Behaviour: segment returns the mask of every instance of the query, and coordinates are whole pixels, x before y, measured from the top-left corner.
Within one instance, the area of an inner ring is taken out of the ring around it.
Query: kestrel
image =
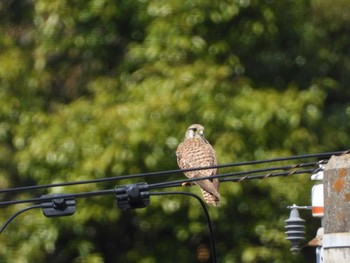
[[[199,124],[192,124],[186,131],[184,140],[178,147],[176,151],[177,160],[178,166],[182,169],[196,168],[217,165],[217,161],[215,152],[213,148],[209,143],[204,137],[204,127]],[[195,184],[199,185],[201,189],[205,202],[214,206],[217,206],[219,202],[220,196],[218,192],[219,184],[219,180],[216,178],[210,179],[195,181]],[[188,178],[198,178],[211,176],[216,175],[218,169],[208,169],[204,170],[189,171],[184,173]]]

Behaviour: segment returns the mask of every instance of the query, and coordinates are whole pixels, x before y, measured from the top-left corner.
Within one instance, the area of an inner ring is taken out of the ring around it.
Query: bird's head
[[[193,138],[199,138],[204,139],[204,127],[202,125],[198,124],[193,124],[189,126],[186,132],[185,137],[186,139]]]

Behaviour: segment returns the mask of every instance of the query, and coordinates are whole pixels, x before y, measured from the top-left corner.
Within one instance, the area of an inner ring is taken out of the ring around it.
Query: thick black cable
[[[234,181],[238,182],[243,179],[240,178],[233,180],[232,179],[226,180],[221,179],[227,177],[240,176],[244,176],[248,179],[247,175],[255,173],[269,172],[279,170],[288,170],[306,167],[313,166],[321,162],[311,162],[309,163],[303,163],[294,165],[273,167],[245,171],[220,174],[214,176],[210,176],[198,178],[184,179],[166,182],[156,183],[149,185],[150,189],[167,188],[180,186],[184,183],[189,183],[201,180],[211,179],[218,178],[222,181]],[[69,194],[65,197],[72,198],[81,198],[97,196],[106,195],[114,193],[110,188],[106,190],[101,190],[89,192],[85,192],[76,194]],[[46,197],[48,198],[36,198],[21,200],[4,201],[0,202],[0,207],[5,206],[23,203],[33,203],[38,202],[49,201],[54,198]],[[264,176],[270,177],[274,177],[279,175],[276,173],[270,176],[268,174],[262,175],[255,178],[260,178]],[[317,169],[312,170],[307,170],[309,174]],[[254,179],[255,177],[248,177]]]
[[[260,179],[265,179],[270,177],[285,176],[308,173],[313,173],[319,169],[319,168],[315,169],[299,170],[294,170],[276,173],[272,173],[260,175],[247,175],[239,177],[231,178],[224,178],[227,177],[232,177],[232,175],[237,176],[237,173],[230,173],[213,176],[209,177],[178,180],[174,181],[151,184],[149,185],[149,189],[156,189],[181,186],[184,183],[194,182],[200,180],[210,179],[215,178],[219,178],[221,182],[240,182],[245,180]],[[101,190],[97,191],[86,192],[75,194],[65,194],[65,198],[82,198],[98,196],[113,194],[115,194],[115,189],[109,189],[105,190]],[[0,202],[0,207],[8,205],[11,205],[23,203],[34,203],[38,202],[42,203],[46,201],[51,201],[58,197],[54,196],[47,196],[49,197],[44,197],[21,200],[6,201]],[[40,204],[27,207],[19,211],[9,218],[1,228],[0,230],[0,234],[13,219],[20,214],[28,210],[35,208],[40,208],[43,206]],[[197,199],[200,200],[202,207],[206,208],[205,207],[204,201],[197,196],[191,193],[187,192],[151,192],[150,195],[165,195],[166,193],[170,194],[184,194],[192,196],[196,196]],[[209,215],[205,215],[207,216],[208,224],[212,235],[212,228]],[[217,248],[213,247],[213,254],[216,258],[216,249]],[[306,164],[300,164],[298,167],[312,164],[310,163]],[[211,241],[215,244],[214,240]],[[207,214],[206,209],[205,212]]]
[[[220,174],[213,176],[207,176],[207,177],[184,179],[166,182],[155,183],[149,185],[149,189],[156,189],[174,187],[180,186],[184,183],[190,183],[202,180],[210,179],[219,178],[221,182],[231,181],[234,182],[239,182],[244,180],[265,178],[269,177],[284,176],[291,174],[311,173],[318,169],[318,168],[294,172],[295,170],[289,172],[281,173],[271,173],[262,175],[254,176],[247,176],[254,173],[269,172],[279,170],[289,170],[306,167],[314,166],[321,162],[311,162],[309,163],[303,163],[295,165],[272,167],[245,171]],[[89,197],[106,195],[114,193],[112,189],[108,189],[106,190],[100,190],[96,191],[86,192],[75,194],[67,194],[66,197],[69,198],[84,198]],[[0,207],[5,206],[23,203],[31,203],[47,201],[50,201],[54,198],[49,197],[45,198],[36,198],[21,200],[4,201],[0,202]],[[228,177],[232,177],[234,176],[240,176],[239,178],[233,179],[222,179]]]
[[[22,209],[18,211],[14,214],[4,223],[0,229],[0,235],[3,231],[12,220],[16,217],[22,213],[35,208],[40,208],[43,206],[41,205],[33,205]]]
[[[88,184],[106,182],[136,178],[154,176],[174,174],[181,173],[189,171],[202,170],[208,169],[234,167],[240,166],[261,164],[274,162],[287,161],[299,159],[316,158],[322,158],[329,157],[333,155],[342,155],[346,154],[350,152],[350,149],[345,151],[340,151],[323,153],[313,154],[309,154],[286,157],[276,158],[264,160],[260,160],[241,162],[224,164],[211,166],[194,168],[186,169],[179,169],[163,171],[156,172],[142,173],[137,174],[108,177],[89,180],[85,180],[72,182],[68,182],[49,184],[28,186],[18,187],[6,189],[0,189],[0,193],[6,193],[23,191],[27,191],[51,188],[56,187],[70,186],[75,185]]]
[[[150,184],[148,189],[152,189],[181,186],[185,183],[208,179],[219,178],[220,182],[240,182],[245,180],[258,179],[263,179],[271,177],[283,176],[287,176],[295,174],[314,173],[317,169],[298,170],[296,169],[322,163],[326,163],[328,161],[321,161],[319,162],[307,163],[288,166],[273,167],[240,172],[222,174],[200,178],[195,178]],[[230,167],[251,164],[256,164],[289,160],[307,158],[316,158],[333,155],[341,154],[341,155],[349,153],[349,151],[344,151],[342,152],[337,152],[317,154],[312,154],[295,156],[283,158],[278,158],[260,161],[227,164],[189,169],[182,169],[158,172],[115,177],[73,182],[44,185],[23,187],[0,190],[1,193],[39,189],[60,186],[65,186],[89,183],[126,179],[156,175],[177,173],[196,170],[203,170],[208,169]],[[214,236],[209,215],[204,203],[203,200],[194,194],[186,192],[154,192],[150,195],[180,194],[184,194],[195,197],[201,203],[206,215],[211,236],[214,262],[217,262],[216,250]],[[105,195],[111,194],[115,194],[115,189],[108,189],[106,190],[94,191],[75,194],[66,194],[65,198],[82,198]],[[8,205],[33,202],[40,202],[51,201],[57,197],[49,196],[44,198],[36,198],[21,200],[8,201],[0,202],[0,207]],[[16,217],[22,213],[31,209],[37,208],[41,208],[42,204],[37,204],[21,209],[9,218],[0,229],[1,234],[8,224]],[[275,173],[271,173],[260,175],[249,175],[253,173],[272,171],[276,171],[277,170],[289,170],[283,172]],[[235,176],[235,178],[227,178]]]
[[[206,217],[209,230],[210,234],[212,249],[212,254],[213,262],[216,263],[218,262],[217,255],[216,246],[215,237],[209,213],[203,200],[197,195],[192,193],[186,192],[150,192],[150,195],[177,195],[187,195],[196,198],[200,203],[202,207]]]
[[[101,190],[88,192],[84,192],[75,194],[65,194],[64,197],[67,198],[83,198],[101,196],[105,195],[114,194],[116,190],[112,189],[109,189],[105,190]],[[54,196],[49,196],[44,198],[40,197],[38,198],[24,199],[20,200],[4,201],[0,202],[0,207],[11,205],[26,203],[36,203],[40,202],[41,203],[47,201],[53,201],[51,200],[58,198]]]

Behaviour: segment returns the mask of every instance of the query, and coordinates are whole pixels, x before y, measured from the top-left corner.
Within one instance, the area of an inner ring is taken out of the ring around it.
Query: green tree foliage
[[[207,137],[216,150],[220,163],[262,159],[308,153],[346,149],[350,139],[348,133],[349,102],[348,79],[349,8],[346,1],[266,1],[232,0],[212,1],[123,1],[101,0],[77,1],[51,0],[14,0],[0,2],[0,188],[83,180],[176,168],[175,150],[189,124],[200,123],[206,127]],[[144,262],[208,262],[210,243],[204,217],[198,202],[187,197],[174,196],[152,197],[149,208],[122,212],[115,208],[113,195],[77,200],[77,213],[72,217],[47,219],[38,209],[21,214],[1,235],[0,262]],[[284,220],[289,216],[285,206],[295,203],[302,205],[310,204],[311,183],[308,175],[296,175],[291,177],[222,184],[220,191],[223,197],[221,208],[208,208],[214,223],[220,262],[309,262],[314,251],[304,251],[298,258],[290,255],[288,242],[284,240]],[[74,193],[111,188],[136,181],[123,181],[56,188],[43,191],[2,194],[1,201],[39,196],[48,193]],[[308,238],[313,238],[319,222],[306,213]],[[2,207],[0,217],[2,222],[23,206]],[[137,181],[157,182],[181,178],[174,176],[142,178]],[[184,190],[199,193],[197,187]]]

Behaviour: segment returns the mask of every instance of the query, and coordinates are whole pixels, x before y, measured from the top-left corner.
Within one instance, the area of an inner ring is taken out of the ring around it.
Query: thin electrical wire
[[[4,201],[0,202],[0,207],[19,204],[28,203],[40,203],[50,201],[59,197],[53,195],[51,196],[41,197],[37,198],[25,199],[8,201]],[[101,196],[106,195],[114,194],[116,190],[112,189],[108,189],[106,190],[102,190],[86,192],[79,193],[73,194],[66,194],[65,193],[64,198],[84,198]]]
[[[242,172],[238,172],[222,174],[200,178],[195,178],[179,180],[174,181],[157,183],[148,185],[150,190],[171,187],[175,187],[183,185],[185,183],[195,182],[201,180],[219,178],[220,182],[241,182],[245,180],[259,179],[263,179],[280,176],[287,176],[297,174],[314,173],[320,169],[320,168],[301,170],[298,169],[319,164],[323,164],[327,163],[327,160],[320,160],[322,161],[307,163],[300,163],[296,165],[273,167],[258,169]],[[22,187],[0,190],[0,193],[6,193],[10,192],[31,190],[61,186],[65,186],[109,181],[134,178],[177,173],[189,171],[239,166],[251,164],[257,164],[290,160],[308,158],[318,158],[333,155],[343,155],[350,152],[348,149],[347,151],[327,153],[302,155],[288,157],[257,161],[227,164],[189,169],[182,169],[140,174],[105,178],[73,182],[62,183],[34,186]],[[51,201],[57,198],[55,195],[49,196],[44,197],[0,202],[0,207],[9,205],[32,202],[33,203],[41,203],[27,207],[18,211],[8,219],[0,229],[0,234],[13,219],[22,213],[31,209],[38,208],[42,208],[42,203],[44,202]],[[115,194],[115,189],[108,189],[106,190],[93,191],[74,194],[64,194],[65,198],[82,198],[106,195]],[[151,192],[150,195],[179,194],[185,194],[197,198],[200,202],[206,214],[211,237],[214,238],[209,214],[202,199],[194,194],[186,192]],[[217,262],[215,243],[215,239],[212,239],[212,246],[214,262]],[[250,174],[272,171],[276,171],[277,170],[284,170],[284,172],[279,172],[256,175],[252,175]]]
[[[302,163],[294,165],[285,166],[271,167],[251,170],[245,171],[227,173],[223,174],[219,174],[212,176],[203,177],[186,179],[179,180],[167,182],[163,182],[151,184],[150,187],[151,189],[156,188],[154,189],[159,188],[168,187],[168,185],[173,185],[178,186],[180,182],[181,184],[186,183],[191,183],[197,181],[209,179],[213,179],[218,178],[223,182],[226,180],[221,179],[225,177],[242,176],[246,176],[250,174],[258,173],[275,171],[280,170],[291,170],[299,168],[309,167],[314,166],[318,164],[320,164],[320,162],[312,162],[308,163]],[[314,171],[318,169],[319,168],[315,168],[310,171]],[[321,163],[325,163],[323,160]]]
[[[301,163],[294,165],[285,166],[271,167],[259,169],[245,171],[222,174],[211,176],[199,178],[184,179],[175,181],[167,182],[163,182],[150,185],[150,187],[154,189],[161,188],[166,188],[172,186],[177,186],[184,183],[189,183],[201,180],[217,178],[221,178],[229,176],[237,176],[248,175],[254,173],[269,172],[279,170],[288,170],[305,167],[311,166],[315,166],[321,162],[311,162],[309,163]],[[33,198],[31,199],[20,200],[4,201],[0,202],[0,207],[5,206],[23,203],[31,203],[47,201],[54,199],[52,198]],[[99,190],[101,191],[87,192],[79,194],[71,194],[66,197],[78,198],[94,196],[99,195],[110,194],[110,190]]]
[[[22,213],[35,208],[40,208],[43,206],[41,205],[33,205],[22,209],[18,211],[14,214],[4,223],[0,229],[0,234],[2,233],[9,223],[19,215]]]
[[[153,192],[149,194],[154,196],[167,195],[187,195],[196,198],[200,203],[204,211],[208,226],[210,234],[212,248],[212,252],[213,262],[217,263],[217,255],[216,248],[215,237],[211,221],[210,216],[203,200],[197,195],[192,193],[186,192]],[[18,211],[14,214],[4,223],[0,229],[0,235],[8,225],[13,220],[20,214],[32,209],[38,208],[42,208],[42,204],[36,204],[38,205],[33,205],[22,209]],[[102,193],[104,194],[109,194],[112,192],[110,191],[106,192]],[[42,198],[42,200],[45,200],[50,198]],[[64,196],[69,198],[69,195]],[[82,194],[79,196],[82,197]],[[89,195],[91,196],[91,192]]]
[[[265,179],[270,177],[285,176],[293,175],[295,174],[312,173],[316,172],[319,168],[314,169],[300,170],[291,170],[283,172],[275,173],[271,173],[260,175],[246,175],[242,177],[228,178],[224,178],[227,177],[237,176],[238,173],[230,173],[213,176],[210,177],[186,179],[167,182],[158,183],[149,185],[149,189],[156,189],[181,186],[185,182],[194,182],[200,180],[210,179],[215,178],[219,178],[221,182],[240,182],[245,180],[260,179]],[[106,189],[108,190],[103,190],[87,192],[75,194],[65,194],[64,197],[67,198],[82,198],[98,196],[113,194],[115,194],[115,189]],[[51,201],[57,198],[57,196],[53,195],[39,198],[34,198],[30,199],[9,201],[0,202],[0,207],[8,205],[33,202],[34,203],[38,202],[42,203],[47,201]],[[9,218],[5,223],[0,230],[0,234],[4,230],[9,223],[17,216],[22,213],[30,209],[37,208],[41,208],[43,205],[39,204],[22,209]],[[288,168],[292,167],[297,168],[313,165],[316,163],[306,163],[292,166],[288,166]],[[192,196],[195,194],[184,192],[172,192],[170,193],[177,194],[185,193]],[[162,195],[160,194],[165,192],[150,192],[150,195]],[[214,246],[213,252],[216,257],[216,250]],[[256,170],[250,171],[250,173],[255,172],[259,170],[265,170],[263,169]],[[286,166],[282,166],[278,168],[286,168]],[[266,171],[272,168],[265,168]],[[243,174],[246,172],[242,172],[239,174]]]
[[[186,192],[150,192],[150,195],[158,196],[163,195],[187,195],[196,198],[200,203],[205,214],[206,219],[207,221],[208,227],[210,234],[212,249],[212,254],[213,262],[216,263],[218,262],[217,255],[216,246],[215,237],[209,213],[203,200],[197,195],[192,193]]]
[[[262,179],[270,177],[282,176],[286,176],[294,174],[302,174],[306,173],[310,174],[318,170],[320,168],[316,168],[305,170],[292,170],[290,169],[312,166],[320,162],[313,162],[311,163],[300,164],[288,166],[283,166],[271,168],[266,168],[247,171],[221,174],[213,176],[207,176],[207,177],[183,179],[179,180],[149,184],[149,190],[156,189],[175,187],[181,186],[185,183],[192,183],[201,180],[219,178],[220,182],[225,182],[229,181],[234,182],[240,182],[244,180],[257,179]],[[83,198],[106,195],[112,194],[116,193],[114,189],[109,189],[105,190],[100,190],[88,192],[79,193],[75,194],[65,194],[65,198]],[[4,201],[0,202],[0,207],[24,203],[34,203],[50,201],[58,197],[52,196],[53,197],[48,196],[48,197],[33,198],[29,199],[18,200]],[[289,170],[289,171],[277,173],[271,173],[260,175],[253,176],[249,176],[249,174],[273,171],[275,170]],[[236,178],[224,178],[227,177],[232,177],[234,176],[241,176]]]
[[[174,187],[178,187],[188,183],[193,183],[197,181],[209,179],[220,178],[220,181],[221,182],[239,182],[247,180],[260,179],[264,179],[272,177],[284,176],[283,177],[296,174],[310,174],[316,171],[318,169],[307,169],[305,170],[297,170],[275,173],[271,173],[259,175],[251,176],[248,175],[240,177],[233,178],[221,179],[221,178],[226,177],[231,177],[232,175],[236,175],[236,173],[230,173],[218,175],[199,178],[195,178],[179,180],[150,184],[149,185],[149,189],[157,189]]]
[[[324,153],[300,155],[285,157],[262,160],[249,161],[223,164],[211,166],[194,168],[169,170],[163,171],[125,175],[86,180],[71,182],[67,182],[48,184],[27,186],[4,189],[0,189],[0,194],[5,193],[28,191],[58,187],[71,186],[76,185],[97,183],[114,181],[121,180],[155,176],[181,173],[189,171],[203,170],[207,169],[235,167],[249,165],[254,165],[266,163],[285,161],[295,160],[299,159],[316,158],[322,158],[329,157],[333,155],[342,155],[346,154],[350,152],[350,149],[345,151],[328,152]]]
[[[285,176],[307,173],[313,173],[318,169],[309,169],[307,170],[296,170],[277,173],[273,173],[261,175],[255,175],[251,176],[247,175],[242,177],[230,178],[225,178],[220,180],[220,182],[240,182],[245,180],[260,179],[265,179],[270,177]],[[192,196],[199,200],[206,214],[208,222],[209,229],[211,234],[213,247],[212,248],[215,261],[213,262],[217,262],[217,258],[215,244],[214,236],[209,215],[204,203],[203,200],[196,195],[188,192],[150,192],[150,195],[180,194],[184,194]],[[115,189],[110,189],[106,190],[95,191],[75,194],[65,194],[64,197],[67,198],[82,198],[98,196],[113,194],[115,194]],[[58,197],[53,195],[51,196],[22,200],[9,201],[1,202],[0,207],[2,206],[16,204],[34,202],[42,202],[51,201]],[[204,180],[204,178],[195,178],[191,179],[173,181],[166,184],[150,184],[149,189],[172,187],[181,186],[185,182],[194,182],[200,180]],[[10,217],[3,225],[0,229],[0,235],[8,224],[16,217],[20,214],[31,209],[38,208],[42,208],[42,204],[36,204],[38,205],[33,205],[20,210]],[[226,174],[224,175],[215,176],[217,177],[230,176],[230,174]]]
[[[278,176],[284,177],[292,175],[303,174],[310,174],[315,172],[315,169],[307,169],[305,170],[300,170],[288,171],[284,172],[274,173],[259,175],[248,176],[244,176],[240,178],[226,178],[222,180],[219,181],[221,182],[241,182],[246,180],[263,179],[275,177],[280,177]]]

